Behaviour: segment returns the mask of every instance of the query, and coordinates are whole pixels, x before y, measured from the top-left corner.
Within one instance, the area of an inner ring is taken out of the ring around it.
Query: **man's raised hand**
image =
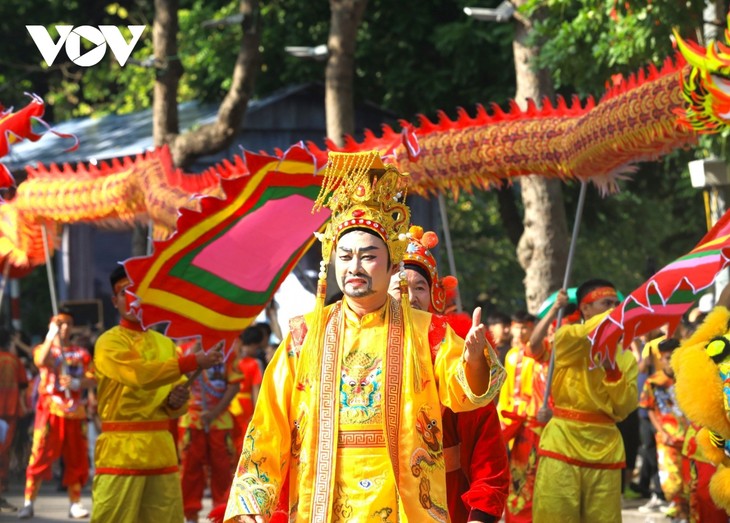
[[[474,361],[482,361],[484,357],[484,351],[487,345],[487,340],[486,333],[487,327],[481,321],[481,307],[477,307],[474,311],[472,317],[472,325],[465,339],[465,358],[467,362]]]

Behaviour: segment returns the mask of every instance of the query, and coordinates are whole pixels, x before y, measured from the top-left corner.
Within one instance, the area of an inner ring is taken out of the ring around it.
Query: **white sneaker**
[[[34,514],[34,509],[33,502],[26,502],[27,504],[22,507],[18,513],[18,519],[28,519],[33,518]]]
[[[652,493],[650,500],[645,504],[639,507],[638,510],[641,513],[658,512],[667,507],[667,503],[659,498],[656,493]]]
[[[69,518],[74,519],[81,519],[88,518],[90,514],[88,510],[79,502],[75,502],[70,505],[69,514]]]

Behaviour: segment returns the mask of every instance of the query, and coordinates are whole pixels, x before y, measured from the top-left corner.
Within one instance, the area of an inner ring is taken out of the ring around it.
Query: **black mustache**
[[[371,279],[367,274],[357,273],[358,274],[344,275],[342,279],[342,283],[344,284],[348,279],[353,278],[358,278],[367,280],[368,283],[371,283]]]

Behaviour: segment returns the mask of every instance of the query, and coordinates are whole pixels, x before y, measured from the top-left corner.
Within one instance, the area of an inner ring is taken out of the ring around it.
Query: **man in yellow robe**
[[[401,263],[408,240],[409,209],[397,201],[403,178],[394,167],[383,165],[377,152],[352,154],[331,153],[321,195],[334,191],[328,203],[334,214],[321,238],[324,260],[329,261],[334,248],[336,277],[344,299],[324,309],[327,263],[322,261],[315,312],[291,321],[291,329],[266,371],[254,415],[248,429],[225,516],[225,521],[262,522],[271,515],[286,480],[289,486],[288,511],[292,522],[355,521],[448,521],[441,416],[441,403],[456,411],[471,410],[492,400],[498,392],[504,372],[487,342],[479,310],[474,312],[472,328],[464,341],[446,325],[434,362],[429,337],[433,316],[428,313],[409,308],[408,289]],[[401,302],[387,295],[391,276],[401,267]]]
[[[587,281],[578,288],[577,298],[584,323],[561,326],[555,335],[555,357],[552,396],[554,403],[553,416],[542,431],[539,448],[539,463],[534,491],[533,520],[540,523],[621,522],[621,470],[624,466],[625,456],[622,440],[616,424],[638,407],[637,363],[631,351],[619,351],[616,357],[616,366],[612,367],[606,362],[591,369],[589,333],[619,302],[614,286],[608,281],[596,279]]]
[[[170,420],[183,414],[187,407],[188,389],[181,385],[184,374],[200,368],[209,368],[223,360],[220,351],[201,352],[178,358],[177,347],[172,340],[152,330],[144,330],[128,305],[126,289],[130,284],[122,266],[111,274],[113,304],[121,316],[120,325],[104,333],[96,342],[94,358],[97,372],[98,411],[102,422],[102,433],[97,440],[95,455],[96,474],[93,483],[93,499],[92,522],[139,523],[180,523],[183,519],[183,505],[177,453],[170,429]]]

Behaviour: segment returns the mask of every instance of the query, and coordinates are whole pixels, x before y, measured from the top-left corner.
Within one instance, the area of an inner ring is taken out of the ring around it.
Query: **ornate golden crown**
[[[376,233],[387,245],[391,262],[396,265],[401,262],[408,243],[409,209],[404,203],[408,174],[401,174],[394,166],[384,164],[378,151],[350,153],[330,152],[321,189],[312,211],[319,210],[326,205],[332,212],[332,217],[323,233],[317,233],[317,238],[322,242],[323,268],[328,263],[337,240],[346,230],[358,228],[366,228]],[[325,271],[321,270],[320,279]]]

